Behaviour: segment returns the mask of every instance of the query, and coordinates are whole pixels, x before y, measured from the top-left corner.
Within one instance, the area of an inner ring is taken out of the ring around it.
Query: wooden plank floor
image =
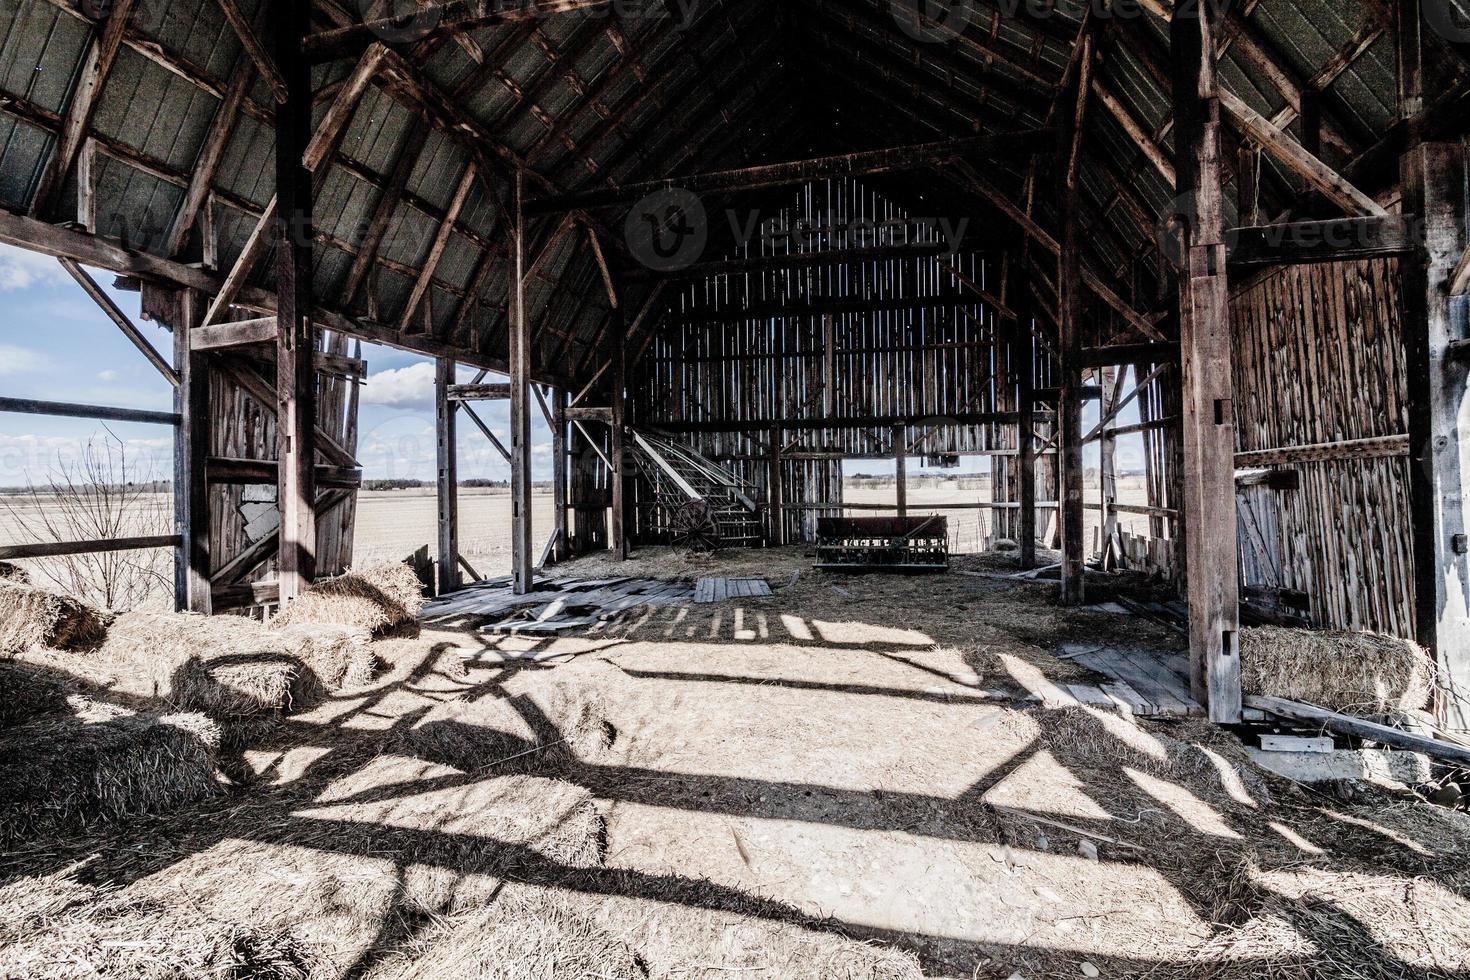
[[[531,594],[515,595],[511,579],[507,576],[476,583],[426,605],[418,617],[422,624],[436,626],[469,626],[497,632],[524,634],[551,634],[599,625],[636,608],[689,602],[695,596],[693,587],[685,583],[629,578],[591,579],[564,579],[536,578]]]
[[[772,591],[767,580],[759,578],[730,578],[709,577],[699,579],[694,594],[694,601],[699,604],[717,603],[737,598],[752,598],[772,596]]]
[[[1185,655],[1134,647],[1109,647],[1101,645],[1067,644],[1060,655],[1110,679],[1097,685],[1071,685],[1080,702],[1091,704],[1095,702],[1094,689],[1116,704],[1123,705],[1135,716],[1165,718],[1204,717],[1207,711],[1192,697],[1188,673],[1188,661]],[[1085,696],[1077,691],[1078,687],[1089,689]]]

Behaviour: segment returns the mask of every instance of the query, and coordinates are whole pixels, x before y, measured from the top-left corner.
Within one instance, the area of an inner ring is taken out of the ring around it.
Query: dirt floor
[[[547,642],[434,631],[373,645],[389,671],[314,710],[264,726],[226,766],[232,780],[214,800],[186,812],[0,858],[0,977],[624,978],[1451,977],[1470,971],[1470,819],[1385,789],[1361,787],[1348,803],[1263,776],[1231,734],[1200,723],[1153,725],[1027,699],[1039,679],[1091,679],[1086,670],[1055,657],[1060,642],[1104,636],[1161,646],[1178,642],[1167,630],[1131,618],[1055,607],[1052,586],[956,575],[916,578],[824,576],[799,548],[702,557],[651,549],[625,565],[587,559],[557,575],[765,575],[776,590],[772,598],[640,611],[614,626]],[[1006,570],[1005,558],[972,558],[963,568]]]

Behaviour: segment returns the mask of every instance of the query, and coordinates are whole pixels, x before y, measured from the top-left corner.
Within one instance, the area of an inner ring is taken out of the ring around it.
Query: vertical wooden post
[[[1080,605],[1084,600],[1085,509],[1082,416],[1081,322],[1083,289],[1080,254],[1080,150],[1093,69],[1093,36],[1087,32],[1080,41],[1085,47],[1078,72],[1076,105],[1063,128],[1057,169],[1061,183],[1062,243],[1058,281],[1060,294],[1059,395],[1058,401],[1059,449],[1061,469],[1060,522],[1063,556],[1060,580],[1060,598],[1063,605]]]
[[[773,426],[770,431],[770,449],[769,464],[770,468],[768,497],[771,520],[770,540],[772,544],[779,547],[785,544],[785,507],[782,447],[783,432],[779,426]]]
[[[896,501],[898,517],[906,517],[908,512],[907,499],[907,457],[906,430],[903,425],[893,426],[893,450],[895,461],[896,491]]]
[[[277,371],[279,464],[278,504],[281,512],[279,570],[280,596],[283,607],[302,592],[315,576],[316,542],[315,428],[316,412],[312,274],[313,180],[302,158],[312,134],[312,97],[309,65],[302,51],[302,40],[309,28],[309,10],[306,4],[276,2],[274,58],[288,88],[288,99],[276,109],[276,158],[277,216],[276,285],[278,300]]]
[[[524,171],[517,169],[513,191],[512,291],[509,346],[510,366],[511,480],[512,488],[512,575],[515,594],[528,594],[533,587],[534,561],[531,530],[532,516],[532,500],[530,390],[531,349],[526,301],[526,259],[525,180]]]
[[[1102,544],[1101,549],[1106,564],[1109,558],[1118,526],[1116,506],[1117,500],[1116,437],[1110,435],[1110,426],[1104,426],[1100,443],[1100,474],[1102,518],[1101,525]],[[1101,384],[1103,399],[1101,403],[1101,416],[1106,417],[1121,396],[1121,386],[1127,375],[1127,370],[1114,367],[1105,367],[1102,372]]]
[[[182,538],[175,560],[175,605],[177,610],[208,614],[212,613],[210,533],[208,490],[203,467],[210,447],[209,378],[207,357],[191,350],[191,330],[201,322],[207,304],[199,294],[187,289],[180,293],[178,322],[174,324],[174,364],[181,381],[175,392],[175,409],[181,420],[175,436],[174,500],[176,533]]]
[[[627,419],[626,386],[627,355],[626,331],[622,309],[616,309],[611,314],[614,349],[611,388],[611,434],[609,459],[612,465],[610,477],[611,497],[611,544],[618,560],[626,560],[629,556],[626,521],[626,477],[627,466],[625,442]]]
[[[1176,204],[1184,218],[1180,305],[1184,444],[1183,495],[1193,693],[1208,704],[1211,721],[1235,724],[1241,715],[1237,533],[1234,471],[1235,431],[1220,146],[1220,113],[1215,62],[1221,13],[1214,3],[1178,8],[1171,24],[1177,177]]]
[[[552,412],[552,429],[554,536],[551,555],[553,563],[562,563],[570,558],[568,522],[569,442],[567,436],[566,410],[569,402],[569,393],[563,389],[556,387],[553,391]]]
[[[1032,318],[1029,314],[1030,300],[1022,302],[1023,313],[1016,324],[1015,352],[1012,359],[1018,379],[1018,485],[1020,506],[1018,528],[1021,568],[1035,568],[1037,535],[1036,506],[1036,446],[1034,412],[1035,349]]]
[[[437,495],[437,542],[438,560],[437,589],[441,596],[457,591],[462,583],[459,566],[458,529],[457,416],[459,405],[448,398],[449,387],[455,383],[456,363],[451,359],[441,357],[436,359],[435,398],[436,413]]]
[[[1436,657],[1442,678],[1436,713],[1445,729],[1459,733],[1470,731],[1470,561],[1466,536],[1470,531],[1470,505],[1465,485],[1470,466],[1470,442],[1464,438],[1459,421],[1470,413],[1466,363],[1448,357],[1450,342],[1467,337],[1470,299],[1449,296],[1448,285],[1467,246],[1466,182],[1470,175],[1465,143],[1425,143],[1413,124],[1424,103],[1422,34],[1424,23],[1419,0],[1399,0],[1400,116],[1411,124],[1406,152],[1400,161],[1404,212],[1420,216],[1424,237],[1412,256],[1403,259],[1404,313],[1403,323],[1409,384],[1410,504],[1414,558],[1415,619],[1418,641]]]

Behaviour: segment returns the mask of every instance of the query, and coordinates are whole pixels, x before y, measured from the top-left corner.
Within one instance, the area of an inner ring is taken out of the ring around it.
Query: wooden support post
[[[532,478],[530,458],[531,440],[531,408],[530,375],[531,348],[526,299],[526,267],[525,172],[519,169],[515,173],[513,192],[512,269],[512,290],[509,347],[510,367],[510,392],[512,523],[512,578],[516,595],[528,594],[532,590],[535,558],[532,549]]]
[[[312,97],[310,73],[301,46],[310,22],[308,5],[278,2],[275,23],[274,55],[289,95],[276,108],[276,287],[278,295],[277,374],[279,465],[278,505],[281,513],[279,567],[280,599],[283,608],[314,580],[317,538],[315,501],[316,413],[312,275],[313,178],[302,159],[312,134]]]
[[[559,388],[553,392],[552,429],[554,536],[552,563],[558,563],[568,560],[571,556],[568,528],[568,506],[569,454],[568,425],[566,417],[569,395],[565,389]]]
[[[452,359],[440,357],[436,361],[435,396],[436,414],[437,486],[437,541],[438,555],[437,586],[438,594],[443,595],[457,591],[462,583],[459,567],[458,524],[457,415],[460,404],[448,398],[449,390],[455,381],[456,365]]]
[[[783,431],[779,426],[773,426],[770,431],[769,477],[768,494],[770,517],[770,538],[771,544],[778,547],[785,544],[784,488],[782,448]]]
[[[1470,732],[1470,558],[1466,535],[1470,532],[1470,500],[1466,494],[1466,474],[1470,472],[1470,440],[1465,440],[1460,422],[1470,411],[1467,363],[1450,356],[1453,342],[1465,339],[1470,312],[1470,298],[1450,295],[1457,264],[1467,248],[1465,188],[1470,169],[1465,143],[1428,143],[1412,132],[1400,164],[1404,211],[1422,216],[1424,236],[1412,255],[1403,262],[1404,329],[1409,390],[1410,506],[1414,556],[1415,621],[1418,641],[1437,658],[1441,675],[1436,715],[1446,731]],[[1424,104],[1422,37],[1425,25],[1419,0],[1399,0],[1400,113],[1406,120],[1416,117]]]
[[[1018,529],[1021,568],[1028,569],[1035,567],[1037,537],[1036,514],[1036,445],[1034,411],[1034,361],[1035,351],[1033,318],[1029,315],[1031,304],[1029,296],[1023,300],[1027,313],[1016,326],[1015,348],[1012,359],[1018,382],[1018,493],[1020,505]]]
[[[895,461],[896,499],[897,513],[899,517],[907,517],[907,446],[906,441],[907,431],[905,426],[897,425],[892,429],[893,451]]]
[[[1063,605],[1080,605],[1085,599],[1085,514],[1082,403],[1081,329],[1083,286],[1081,263],[1081,204],[1080,151],[1093,66],[1093,35],[1086,31],[1079,42],[1085,47],[1080,57],[1075,108],[1062,132],[1057,165],[1061,189],[1062,235],[1058,284],[1060,307],[1058,430],[1060,465],[1060,526],[1063,556],[1060,580],[1060,598]]]
[[[627,464],[625,443],[627,416],[626,392],[627,350],[626,335],[622,309],[612,312],[612,328],[615,347],[613,360],[611,406],[612,414],[610,452],[611,522],[610,531],[612,547],[619,561],[629,558],[626,521],[626,478]]]
[[[1100,440],[1100,475],[1102,518],[1101,533],[1102,541],[1100,550],[1106,566],[1112,559],[1111,550],[1118,527],[1116,506],[1118,502],[1116,459],[1117,440],[1110,427],[1104,423]],[[1106,419],[1114,410],[1121,395],[1121,387],[1127,376],[1127,372],[1111,366],[1102,369],[1103,400],[1101,407],[1102,418]]]
[[[1177,174],[1176,203],[1183,218],[1183,255],[1180,291],[1184,447],[1183,487],[1193,692],[1216,723],[1237,723],[1241,715],[1236,505],[1234,471],[1235,438],[1220,139],[1220,87],[1215,73],[1220,14],[1217,5],[1201,4],[1177,9],[1171,24]]]
[[[175,608],[208,615],[212,611],[210,532],[208,493],[204,463],[210,448],[209,380],[207,357],[191,350],[190,332],[202,319],[205,307],[203,297],[190,289],[180,293],[178,322],[174,323],[174,369],[178,382],[175,392],[175,410],[180,418],[175,437],[174,495],[176,533],[181,537],[175,563]]]

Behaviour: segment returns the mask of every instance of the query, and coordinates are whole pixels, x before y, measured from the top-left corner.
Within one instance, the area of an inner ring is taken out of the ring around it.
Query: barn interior
[[[1460,0],[1055,0],[423,0],[28,0],[0,14],[0,242],[55,257],[174,389],[171,413],[0,397],[0,412],[154,423],[174,433],[173,534],[0,546],[0,561],[171,548],[177,609],[252,630],[299,629],[334,599],[383,603],[359,676],[340,664],[324,698],[241,708],[218,671],[189,689],[225,732],[204,739],[220,783],[39,827],[0,868],[0,899],[26,923],[0,934],[33,976],[88,962],[105,975],[148,975],[148,957],[207,976],[232,956],[244,976],[725,976],[1255,976],[1450,976],[1470,967],[1470,827],[1454,809],[1470,758],[1470,393],[1470,9]],[[436,362],[438,539],[416,569],[432,602],[400,596],[398,579],[353,578],[363,342],[412,351]],[[109,725],[189,705],[182,667],[152,687],[102,680],[51,631],[5,655]],[[476,570],[459,547],[457,452],[466,430],[490,441],[511,469],[511,568]],[[906,475],[921,468],[986,473],[990,492],[937,508],[986,515],[983,554],[954,556],[936,506],[909,504]],[[1332,786],[1264,764],[1273,747],[1365,765]],[[897,478],[891,505],[845,500],[845,465],[882,462]],[[551,534],[532,537],[536,418],[550,429]],[[88,270],[107,270],[173,342],[162,355]],[[1137,458],[1138,498],[1119,494],[1123,445]],[[482,417],[494,401],[509,402],[508,434]],[[178,634],[183,657],[218,634]],[[36,779],[18,755],[2,780]]]

